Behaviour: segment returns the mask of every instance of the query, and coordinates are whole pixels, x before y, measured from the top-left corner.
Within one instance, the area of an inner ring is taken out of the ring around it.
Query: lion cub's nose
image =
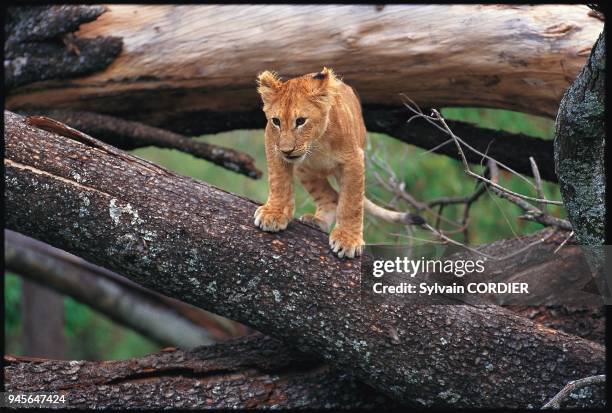
[[[290,156],[292,152],[293,154],[294,148],[290,149],[280,149],[280,151],[286,156]]]

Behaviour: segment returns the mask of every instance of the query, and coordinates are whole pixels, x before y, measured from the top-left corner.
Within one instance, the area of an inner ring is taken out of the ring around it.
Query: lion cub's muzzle
[[[290,150],[287,151],[279,149],[279,153],[282,159],[283,159],[288,162],[297,162],[303,160],[307,152],[307,150],[306,149]]]

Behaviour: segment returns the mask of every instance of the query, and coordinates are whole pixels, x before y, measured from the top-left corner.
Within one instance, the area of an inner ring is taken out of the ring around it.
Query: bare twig
[[[525,211],[525,214],[519,217],[521,218],[537,222],[543,225],[556,227],[568,231],[572,231],[572,227],[570,222],[544,213],[538,208],[518,197],[498,189],[497,187],[492,187],[491,190],[499,196],[506,199],[515,204]]]
[[[455,240],[436,230],[428,224],[424,224],[423,227],[427,229],[436,235],[441,239],[447,242],[465,249],[469,251],[484,257],[493,261],[498,261],[510,258],[514,256],[524,252],[530,249],[536,245],[540,244],[546,241],[556,233],[555,229],[551,230],[546,236],[526,245],[522,248],[518,249],[507,255],[499,257],[492,256],[469,246],[465,244]]]
[[[444,125],[444,129],[453,137],[456,145],[461,157],[465,172],[468,175],[487,183],[501,191],[519,198],[532,201],[557,205],[563,205],[563,203],[559,201],[551,201],[544,199],[531,197],[517,193],[501,186],[490,180],[473,172],[470,168],[469,164],[462,149],[461,144],[462,143],[477,153],[490,160],[495,160],[488,156],[479,152],[468,145],[455,135],[448,127],[445,121],[437,110],[432,110],[434,117],[426,117],[426,119],[437,120]],[[532,186],[535,186],[522,175],[514,171],[505,165],[501,164],[499,165],[501,166],[525,180]]]
[[[537,196],[542,199],[546,199],[543,191],[542,182],[538,167],[536,162],[534,158],[530,155],[529,159],[533,173],[534,178],[536,187]],[[539,207],[543,213],[547,213],[546,208],[547,208],[545,203],[539,203]]]
[[[525,199],[538,202],[559,205],[563,203],[559,201],[550,201],[545,199],[529,197],[509,190],[473,172],[470,168],[466,157],[461,145],[462,144],[474,152],[486,159],[491,160],[496,160],[474,148],[452,132],[441,115],[437,110],[432,109],[432,116],[425,115],[411,99],[407,98],[410,104],[404,102],[405,107],[415,114],[408,121],[418,118],[423,118],[433,126],[441,130],[450,136],[454,141],[458,150],[466,174],[496,187],[500,190],[507,192],[515,196]],[[500,166],[519,177],[533,187],[536,187],[528,179],[508,166],[502,163],[496,161]]]
[[[553,254],[555,254],[571,239],[574,235],[574,231],[571,231],[570,233],[558,247],[554,250]]]
[[[498,197],[506,199],[520,207],[526,213],[519,218],[532,220],[544,225],[571,231],[571,224],[567,221],[550,215],[527,201],[529,200],[543,206],[550,204],[563,205],[558,201],[551,201],[545,198],[541,179],[537,165],[533,157],[529,158],[532,171],[535,178],[535,184],[530,181],[522,175],[488,155],[489,146],[483,153],[467,144],[453,132],[438,111],[432,109],[432,116],[425,115],[414,101],[404,95],[408,103],[403,103],[415,115],[408,120],[420,117],[425,119],[429,123],[451,137],[450,141],[454,142],[460,157],[464,170],[467,175],[477,179],[478,183],[473,193],[467,196],[449,197],[443,197],[427,202],[419,201],[406,191],[404,183],[398,180],[394,172],[385,161],[377,159],[376,155],[366,156],[366,161],[387,173],[389,179],[384,179],[377,171],[372,169],[374,177],[382,187],[393,193],[395,199],[400,198],[416,209],[430,211],[435,218],[434,226],[427,224],[423,226],[445,242],[454,244],[471,250],[468,246],[450,238],[449,234],[462,231],[466,244],[469,240],[468,233],[469,214],[471,205],[490,189]],[[499,170],[498,165],[524,180],[537,190],[538,199],[517,193],[506,188],[499,184]],[[484,177],[472,171],[464,151],[464,146],[481,156],[481,165],[486,158],[487,162]],[[461,224],[446,219],[443,215],[445,206],[460,204],[465,205]],[[459,226],[459,231],[441,231],[440,226],[442,221],[450,222],[453,226]]]
[[[431,124],[446,134],[450,136],[453,141],[458,141],[465,146],[484,159],[492,160],[493,158],[470,145],[452,132],[437,110],[432,109],[434,116],[428,116],[424,114],[412,100],[406,97],[416,108],[412,108],[409,104],[403,103],[407,108],[415,113],[407,122],[408,123],[416,118],[422,118],[426,120]],[[505,169],[511,172],[522,179],[531,186],[535,186],[527,178],[508,166],[498,161],[497,162]],[[467,160],[462,151],[460,152],[462,163],[464,160],[464,167],[467,162]],[[443,126],[438,125],[435,121],[440,121]],[[469,166],[467,168],[469,171]]]
[[[587,386],[595,384],[605,383],[606,379],[605,375],[596,375],[569,382],[566,386],[541,408],[546,409],[552,408],[559,409],[561,406],[561,402],[565,399],[574,391]]]
[[[369,150],[366,154],[366,162],[376,181],[384,188],[400,198],[419,211],[425,210],[431,213],[435,217],[453,226],[460,227],[460,224],[447,219],[437,213],[426,203],[417,200],[409,193],[405,190],[405,186],[403,182],[399,181],[394,172],[387,163],[383,161],[373,154],[369,155]],[[377,166],[389,176],[389,178],[385,179],[373,168],[370,166]]]
[[[545,213],[538,208],[527,202],[506,192],[498,190],[497,187],[491,187],[491,191],[500,197],[506,199],[515,204],[525,211],[526,213],[519,218],[531,220],[539,223],[543,225],[557,227],[564,230],[570,231],[573,230],[569,221],[554,217]],[[489,163],[489,168],[493,171],[497,171],[497,166],[496,162],[491,160]]]

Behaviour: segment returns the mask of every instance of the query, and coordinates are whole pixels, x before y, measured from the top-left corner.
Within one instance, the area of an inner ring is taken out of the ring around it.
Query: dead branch
[[[534,180],[536,188],[538,198],[545,199],[545,196],[543,190],[541,178],[537,164],[534,158],[530,155],[529,159],[533,173]],[[540,203],[539,208],[543,213],[547,213],[546,208],[547,208],[546,203]]]
[[[124,149],[133,149],[138,147],[147,146],[176,149],[206,160],[232,171],[243,174],[254,179],[260,178],[262,173],[255,167],[253,157],[245,153],[232,149],[194,140],[176,133],[139,123],[90,112],[63,110],[40,110],[32,109],[24,112],[32,117],[32,124],[41,128],[56,127],[54,123],[44,122],[46,116],[56,120],[119,148]]]
[[[557,409],[561,409],[561,403],[570,396],[571,393],[582,388],[596,384],[605,384],[606,380],[605,375],[597,375],[569,382],[563,389],[541,408],[543,409],[552,408]]]
[[[39,284],[75,298],[123,325],[133,329],[163,345],[172,345],[188,348],[215,343],[220,339],[204,328],[184,318],[173,308],[163,304],[155,295],[131,288],[106,276],[104,268],[87,265],[80,265],[78,257],[74,260],[62,251],[9,230],[5,230],[5,243],[4,252],[6,268]]]
[[[470,145],[482,151],[487,151],[493,158],[510,165],[522,174],[531,175],[533,171],[530,164],[526,160],[528,156],[533,156],[542,167],[542,178],[554,182],[558,181],[554,171],[553,142],[520,134],[481,128],[466,122],[456,121],[447,121],[448,125]],[[398,140],[429,150],[436,148],[434,152],[458,159],[459,155],[452,145],[452,140],[443,132],[433,128],[425,121],[417,119],[409,124],[405,122],[410,111],[393,108],[369,108],[365,106],[364,117],[368,131],[384,133]],[[173,122],[162,125],[166,134],[171,130],[184,135],[196,135],[216,133],[236,129],[262,129],[266,122],[262,111],[260,109],[247,112],[233,112],[224,114],[206,113],[195,113],[183,122]],[[52,117],[113,145],[126,150],[149,145],[148,135],[137,134],[140,139],[124,139],[134,132],[129,130],[124,133],[118,133],[112,128],[108,128],[93,121],[83,122],[73,115],[77,111],[30,109],[19,111],[25,114],[46,113]],[[469,162],[478,164],[483,159],[476,154],[469,152],[465,155]],[[114,118],[129,125],[130,122]]]
[[[325,233],[293,221],[285,231],[274,235],[260,231],[251,223],[256,203],[172,172],[92,140],[86,144],[29,126],[21,117],[5,111],[6,226],[118,271],[143,285],[249,325],[330,362],[335,367],[353,372],[358,378],[405,404],[436,406],[514,406],[541,405],[569,380],[602,373],[606,354],[602,346],[580,338],[544,328],[499,307],[462,305],[387,305],[384,310],[369,300],[361,300],[359,267],[352,261],[337,259],[329,249]],[[517,249],[541,237],[539,234],[499,242],[483,247],[485,253],[492,256]],[[552,251],[557,245],[543,242],[537,247]],[[483,374],[484,365],[490,365],[498,374]],[[600,405],[600,397],[583,403]],[[550,363],[557,367],[553,374],[541,374],[550,371]],[[547,270],[537,267],[539,275]]]
[[[573,230],[569,221],[557,218],[545,213],[525,200],[534,201],[543,204],[553,204],[562,205],[562,203],[541,198],[535,198],[514,192],[498,184],[496,179],[490,179],[473,172],[470,167],[464,151],[461,145],[465,146],[473,152],[482,157],[481,160],[487,159],[488,163],[488,167],[491,172],[492,176],[497,174],[496,170],[498,164],[535,187],[537,191],[541,192],[539,188],[541,184],[537,179],[535,185],[528,181],[525,177],[506,165],[500,163],[490,155],[482,152],[474,148],[456,135],[450,128],[445,120],[438,111],[434,109],[431,116],[425,115],[419,107],[411,100],[407,97],[408,102],[404,105],[414,114],[408,121],[419,118],[423,119],[439,130],[450,136],[458,152],[464,167],[464,171],[467,175],[477,179],[483,183],[497,195],[510,201],[522,208],[526,212],[521,218],[532,220],[540,223],[544,225],[557,227],[569,231]],[[539,176],[536,165],[533,173]]]

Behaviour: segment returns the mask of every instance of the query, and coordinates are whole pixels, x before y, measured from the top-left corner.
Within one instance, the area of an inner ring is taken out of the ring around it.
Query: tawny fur
[[[366,199],[364,193],[365,186],[364,151],[366,131],[358,98],[352,88],[337,78],[331,69],[324,68],[321,72],[308,74],[282,82],[273,72],[265,71],[258,76],[258,91],[262,98],[264,111],[268,120],[265,130],[265,149],[268,166],[269,190],[268,201],[255,212],[255,224],[265,231],[277,231],[285,229],[293,216],[294,208],[293,175],[295,175],[313,198],[316,205],[316,213],[303,215],[300,220],[311,222],[328,232],[335,220],[336,224],[329,236],[330,247],[338,256],[351,258],[361,255],[363,246],[363,219],[364,209],[373,215],[391,222],[420,223],[413,215],[387,210]],[[338,193],[330,184],[329,177],[335,178],[339,188]]]

